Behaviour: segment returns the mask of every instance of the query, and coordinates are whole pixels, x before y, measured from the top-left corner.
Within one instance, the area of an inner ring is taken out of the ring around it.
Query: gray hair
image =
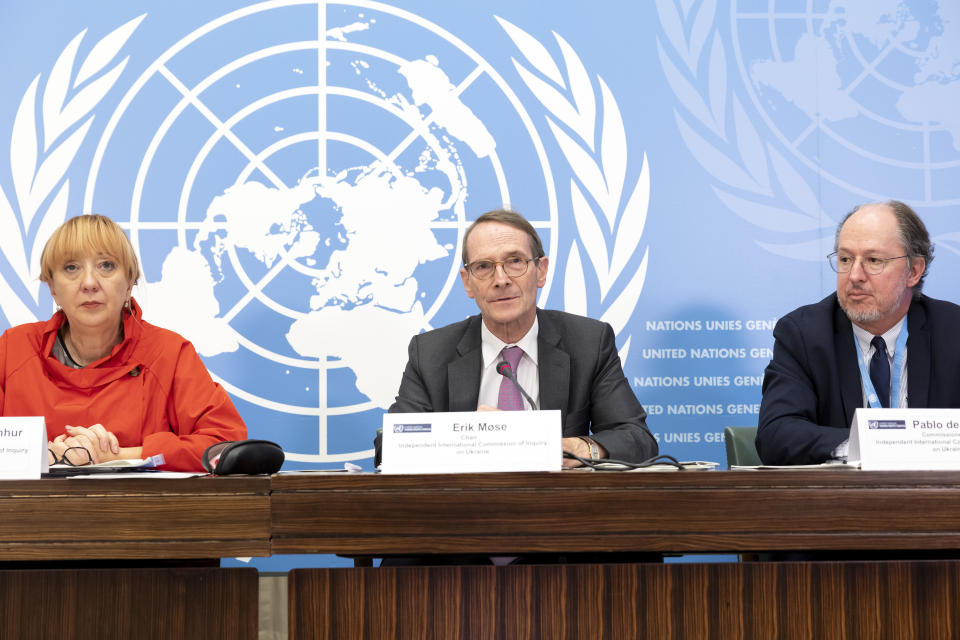
[[[520,230],[527,234],[529,238],[532,257],[538,259],[545,256],[541,240],[535,228],[519,213],[506,209],[498,209],[481,214],[468,228],[464,234],[462,250],[462,261],[464,266],[468,265],[467,242],[470,234],[477,225],[487,222],[495,222],[502,223]]]
[[[895,200],[890,200],[885,202],[865,203],[857,206],[847,213],[838,226],[835,234],[834,251],[838,250],[840,232],[849,218],[863,208],[869,206],[886,206],[892,211],[896,218],[898,226],[898,239],[912,263],[914,258],[923,258],[925,262],[924,272],[917,283],[913,288],[913,296],[918,296],[922,291],[923,284],[934,257],[934,247],[930,240],[929,234],[923,222],[915,211],[908,205],[903,202]]]

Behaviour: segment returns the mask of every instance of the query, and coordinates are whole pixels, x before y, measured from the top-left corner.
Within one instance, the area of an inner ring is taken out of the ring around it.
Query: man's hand
[[[591,459],[590,445],[579,437],[562,438],[562,447],[563,451],[571,453],[585,459]],[[563,458],[562,462],[563,468],[569,468],[582,466],[582,463],[578,460],[570,458]],[[607,457],[607,452],[599,443],[595,443],[599,452],[599,458],[603,459]]]

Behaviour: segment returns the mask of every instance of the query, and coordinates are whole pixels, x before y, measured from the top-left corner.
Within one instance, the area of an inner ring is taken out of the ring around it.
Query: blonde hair
[[[115,258],[121,271],[126,273],[131,285],[139,280],[141,273],[138,261],[128,237],[116,223],[106,216],[91,214],[75,216],[69,219],[56,229],[47,242],[42,252],[40,280],[44,282],[52,282],[54,270],[69,260],[102,253]]]

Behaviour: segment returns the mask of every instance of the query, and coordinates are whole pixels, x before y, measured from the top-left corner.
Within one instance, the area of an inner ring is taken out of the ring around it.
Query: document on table
[[[858,461],[849,462],[840,460],[831,460],[826,462],[818,464],[798,465],[768,465],[748,466],[734,465],[730,467],[730,470],[746,470],[751,471],[774,470],[855,470],[859,470],[860,466]]]
[[[155,467],[164,463],[162,457],[157,456],[145,459],[119,459],[92,464],[76,466],[64,464],[50,465],[48,473],[44,473],[44,477],[101,475],[115,473],[144,473],[148,472],[152,475],[156,474]]]

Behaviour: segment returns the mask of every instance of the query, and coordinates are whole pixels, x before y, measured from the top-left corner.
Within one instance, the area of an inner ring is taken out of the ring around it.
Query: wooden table
[[[157,479],[139,475],[135,477],[97,479],[83,478],[24,481],[0,481],[0,560],[34,560],[53,561],[101,559],[217,558],[235,556],[270,556],[270,479],[265,477]]]
[[[0,482],[0,638],[62,637],[77,638],[135,637],[190,638],[255,638],[257,634],[257,569],[220,569],[219,558],[233,556],[266,556],[270,554],[270,481],[269,477],[162,479],[140,476]]]
[[[454,553],[492,554],[648,551],[671,553],[716,553],[803,550],[867,550],[880,559],[866,562],[768,562],[682,565],[657,564],[297,570],[290,573],[291,637],[353,638],[368,637],[504,638],[545,637],[647,637],[670,638],[713,637],[954,637],[960,634],[960,564],[956,561],[892,561],[898,554],[924,550],[949,556],[960,547],[960,472],[775,471],[771,472],[577,473],[532,473],[411,476],[303,474],[274,477],[271,504],[274,553],[336,553],[347,555]]]
[[[474,552],[493,554],[593,551],[640,551],[709,553],[809,549],[960,549],[960,472],[746,471],[738,472],[608,473],[586,472],[441,475],[309,474],[283,475],[272,479],[273,553],[336,553],[346,555],[371,555]]]
[[[960,546],[960,473],[803,472],[793,471],[634,474],[560,473],[387,476],[368,474],[286,474],[269,478],[203,478],[180,480],[134,478],[0,482],[0,637],[44,637],[59,629],[58,637],[254,638],[256,634],[257,571],[198,566],[206,558],[283,553],[334,553],[357,556],[469,553],[489,554],[603,552],[716,553],[829,549],[903,553],[922,549],[948,556]],[[959,635],[960,565],[956,560],[900,561],[887,557],[867,562],[771,562],[671,564],[594,564],[322,569],[293,570],[290,575],[290,629],[292,637],[557,638],[955,637]]]

